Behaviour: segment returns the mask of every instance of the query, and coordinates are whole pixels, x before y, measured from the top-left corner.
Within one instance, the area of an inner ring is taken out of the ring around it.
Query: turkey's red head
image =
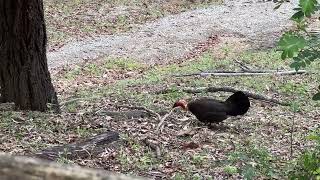
[[[188,110],[187,104],[188,105],[187,101],[183,100],[178,100],[178,102],[177,100],[173,106],[173,108],[178,107],[180,107],[184,110]]]

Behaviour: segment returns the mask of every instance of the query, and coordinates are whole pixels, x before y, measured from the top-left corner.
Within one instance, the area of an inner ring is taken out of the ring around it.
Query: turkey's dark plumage
[[[239,91],[229,97],[226,101],[222,101],[209,98],[201,98],[187,103],[185,108],[195,115],[197,118],[199,120],[206,123],[217,123],[222,121],[226,119],[230,116],[234,116],[241,115],[245,114],[248,110],[250,106],[250,102],[247,96],[243,92]],[[173,106],[179,106],[183,107],[182,104],[184,103],[177,103]]]
[[[196,116],[198,120],[202,121],[203,122],[211,122],[211,121],[215,122],[219,122],[227,118],[227,108],[223,102],[213,99],[206,98],[202,98],[190,102],[189,104],[188,102],[188,110]]]

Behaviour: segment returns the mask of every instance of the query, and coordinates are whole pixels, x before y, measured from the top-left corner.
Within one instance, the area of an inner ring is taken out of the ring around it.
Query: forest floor
[[[1,111],[0,131],[1,141],[0,150],[11,153],[31,155],[49,147],[72,143],[111,130],[119,132],[122,140],[119,144],[107,147],[103,153],[82,158],[68,159],[62,155],[56,160],[65,163],[73,163],[88,167],[99,168],[117,172],[160,179],[238,179],[253,177],[257,179],[284,178],[293,158],[297,157],[301,151],[313,146],[306,138],[309,132],[319,127],[320,111],[320,103],[311,101],[310,97],[315,92],[320,80],[320,63],[306,69],[310,74],[279,76],[274,75],[260,76],[232,77],[194,76],[178,77],[174,75],[221,70],[241,70],[240,65],[234,61],[239,61],[255,70],[290,70],[289,66],[290,62],[280,60],[280,53],[273,49],[256,49],[248,36],[235,36],[229,32],[222,36],[207,33],[208,37],[196,42],[182,57],[150,65],[134,56],[129,58],[104,55],[100,54],[94,61],[90,59],[71,66],[53,67],[53,81],[59,96],[62,110],[61,114],[30,112]],[[161,134],[155,131],[160,119],[146,111],[141,114],[132,113],[133,118],[123,115],[133,111],[134,107],[144,107],[158,113],[162,116],[170,111],[173,104],[177,99],[207,96],[223,100],[231,94],[226,92],[208,93],[186,93],[183,88],[220,87],[231,87],[241,90],[246,90],[291,103],[291,106],[283,106],[251,99],[251,107],[248,113],[241,117],[230,118],[215,127],[208,127],[198,122],[192,114],[177,110],[166,119]],[[54,26],[48,19],[50,51],[58,53],[60,46],[76,39],[79,31],[80,36],[95,35],[90,33],[109,33],[113,34],[128,31],[117,26],[115,32],[100,32],[94,27],[86,34],[82,26],[76,27],[66,24],[60,25],[59,19]],[[108,4],[91,4],[85,1],[77,1],[85,4],[64,5],[53,0],[53,4],[48,3],[46,8],[50,10],[50,17],[57,18],[69,12],[69,17],[60,21],[64,21],[71,17],[79,21],[75,26],[82,22],[74,13],[81,12],[91,12],[98,6],[109,8]],[[143,21],[152,20],[167,14],[163,12],[176,13],[199,6],[199,4],[192,4],[175,6],[169,3],[165,8],[151,4],[161,15],[143,19]],[[136,21],[130,20],[123,24],[131,22],[134,27]],[[60,30],[51,30],[59,26]],[[114,116],[114,111],[120,113]],[[66,41],[59,41],[65,37]],[[58,36],[62,32],[63,36]]]

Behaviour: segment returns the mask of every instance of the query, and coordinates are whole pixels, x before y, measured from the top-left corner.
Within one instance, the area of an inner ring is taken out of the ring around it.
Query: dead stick
[[[94,96],[90,97],[78,98],[70,99],[60,103],[60,107],[67,106],[69,104],[71,104],[78,101],[87,101],[102,98],[97,96]]]
[[[158,133],[160,131],[163,124],[166,119],[173,113],[174,109],[171,109],[169,113],[166,114],[162,117],[157,113],[151,110],[146,108],[147,107],[139,106],[135,106],[119,105],[114,105],[119,108],[123,108],[134,109],[143,110],[151,114],[156,116],[159,121],[159,123],[156,128],[156,133]]]
[[[191,93],[211,92],[217,92],[221,91],[226,92],[231,92],[236,93],[234,92],[241,91],[230,87],[203,87],[205,88],[201,88],[191,89],[192,88],[187,89],[183,89],[184,92]],[[285,106],[287,106],[290,104],[286,102],[282,102],[278,100],[268,97],[266,97],[262,95],[256,94],[248,91],[240,90],[243,92],[249,97],[253,98],[254,99],[266,101]]]
[[[161,118],[159,123],[156,128],[156,133],[160,133],[158,132],[160,131],[163,124],[166,119],[173,113],[176,108],[174,108],[170,110],[170,112],[165,115]]]
[[[151,110],[146,108],[147,107],[139,106],[135,106],[121,105],[114,105],[119,108],[135,109],[139,110],[143,110],[155,116],[160,120],[161,118],[161,116],[157,113]]]
[[[148,146],[153,150],[156,152],[156,156],[159,160],[161,157],[161,153],[160,148],[158,143],[148,139],[149,138],[146,138],[141,141],[146,144]]]
[[[295,116],[293,116],[292,119],[291,131],[290,142],[290,157],[292,160],[293,156],[293,137],[295,122]]]
[[[273,74],[271,73],[283,72],[287,72],[289,71],[277,70],[246,70],[238,71],[222,70],[215,70],[211,71],[201,72],[202,73],[218,73],[216,74],[220,73],[218,74],[223,73],[269,73]],[[192,74],[187,74],[190,75],[199,75],[199,73],[190,73]],[[300,71],[297,71],[303,73],[301,69]]]
[[[183,74],[173,75],[173,77],[178,77],[195,76],[211,76],[222,77],[239,76],[250,76],[275,75],[292,75],[303,74],[307,72],[304,70],[296,71],[292,70],[294,71],[277,71],[267,72],[255,71],[245,72],[241,71],[237,72],[225,72],[219,73],[221,72],[204,72],[187,74]]]
[[[234,62],[240,65],[240,68],[244,71],[250,71],[252,68],[249,67],[242,62],[235,59],[234,58]]]
[[[198,88],[185,88],[180,90],[187,93],[195,93],[214,92],[230,92],[234,93],[238,91],[240,91],[244,92],[247,96],[252,98],[254,99],[270,102],[284,106],[286,106],[290,105],[289,103],[280,101],[275,99],[254,93],[248,91],[235,89],[230,87],[202,87]],[[176,89],[164,89],[156,92],[154,93],[158,94],[165,94],[171,92],[180,91]]]

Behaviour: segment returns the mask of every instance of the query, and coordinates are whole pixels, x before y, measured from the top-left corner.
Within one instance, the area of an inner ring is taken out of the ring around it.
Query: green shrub
[[[307,138],[315,142],[315,148],[313,148],[309,150],[304,151],[302,155],[294,162],[292,167],[290,171],[289,172],[289,178],[293,180],[298,179],[307,180],[311,179],[315,179],[320,180],[320,128],[314,132]]]

